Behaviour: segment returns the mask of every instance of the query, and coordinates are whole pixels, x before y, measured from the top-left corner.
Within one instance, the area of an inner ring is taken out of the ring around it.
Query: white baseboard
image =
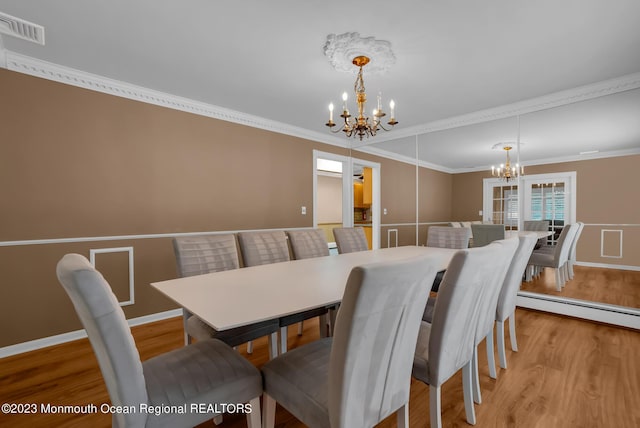
[[[83,329],[52,336],[12,345],[0,348],[0,358],[11,356],[60,344],[69,342],[87,337],[86,331]],[[130,319],[128,321],[129,326],[136,326],[175,317],[182,316],[182,309],[175,309],[168,311],[152,314]]]
[[[569,316],[594,321],[636,329],[640,330],[640,309],[631,308],[572,299],[521,291],[518,294],[516,302],[517,306],[520,307],[554,313],[565,316]]]
[[[624,265],[619,265],[606,263],[602,263],[584,262],[577,261],[574,265],[589,267],[601,268],[612,269],[625,270],[636,271],[640,271],[640,266]]]

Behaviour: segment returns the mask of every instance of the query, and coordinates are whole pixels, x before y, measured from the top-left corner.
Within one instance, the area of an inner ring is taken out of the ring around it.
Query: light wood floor
[[[519,352],[508,351],[508,370],[498,369],[498,380],[489,379],[484,346],[480,350],[480,368],[483,404],[476,406],[477,427],[640,427],[640,332],[533,311],[518,309],[516,314]],[[109,399],[93,353],[86,339],[0,360],[0,403],[50,403],[58,405],[79,405],[108,403]],[[143,360],[182,346],[181,320],[177,318],[133,328],[134,336]],[[110,427],[110,416],[101,414],[81,415],[0,415],[0,427]],[[461,378],[459,373],[445,384],[442,391],[444,427],[466,427],[462,395]],[[414,380],[411,387],[410,424],[412,428],[429,427],[428,387]],[[305,333],[299,338],[292,328],[289,337],[290,348],[318,338],[317,322],[305,322]],[[243,346],[240,352],[260,367],[267,359],[266,340],[257,341],[253,355],[248,357]],[[304,427],[279,406],[275,425],[280,428]],[[225,415],[222,427],[246,427],[244,417]],[[382,427],[395,427],[395,415],[378,425]],[[213,427],[209,422],[200,426]]]
[[[546,268],[542,274],[531,282],[524,282],[521,289],[527,291],[596,302],[636,308],[640,308],[640,271],[607,269],[579,266],[575,266],[574,270],[575,274],[574,279],[568,282],[561,292],[556,291],[554,269]]]

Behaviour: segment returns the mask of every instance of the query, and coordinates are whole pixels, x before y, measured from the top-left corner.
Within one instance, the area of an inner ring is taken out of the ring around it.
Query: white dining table
[[[347,279],[353,267],[371,263],[402,260],[425,255],[427,262],[433,264],[436,271],[445,270],[457,250],[440,248],[413,246],[405,246],[291,261],[237,269],[151,283],[153,287],[218,331],[222,331],[263,321],[275,319],[313,309],[339,304],[343,295]]]

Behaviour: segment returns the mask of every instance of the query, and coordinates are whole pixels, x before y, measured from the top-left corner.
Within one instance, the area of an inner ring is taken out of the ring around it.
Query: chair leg
[[[573,279],[575,274],[574,273],[574,262],[571,260],[569,260],[568,265],[568,273],[569,279]]]
[[[562,281],[561,268],[557,268],[556,267],[555,272],[556,290],[558,291],[562,291]]]
[[[275,419],[276,401],[265,392],[263,392],[263,400],[262,419],[263,417],[262,424],[262,428],[273,428],[275,424]]]
[[[430,409],[430,428],[442,428],[441,407],[441,390],[439,386],[438,387],[430,385],[429,391]],[[263,427],[266,428],[271,428],[269,427]]]
[[[333,336],[336,323],[338,308],[339,310],[339,306],[335,306],[335,307],[330,309],[329,312],[329,327],[330,333],[329,331],[330,336]]]
[[[250,401],[249,403],[251,407],[251,412],[246,414],[247,422],[247,428],[260,428],[261,426],[260,396],[258,396]]]
[[[274,332],[269,335],[268,340],[269,358],[272,359],[278,356],[278,341],[277,332]]]
[[[497,379],[497,374],[495,366],[494,342],[493,339],[493,327],[490,332],[485,339],[486,343],[487,357],[490,377],[493,379]]]
[[[248,341],[247,344],[247,352],[248,354],[252,354],[253,350],[253,341]]]
[[[191,344],[192,339],[190,335],[187,332],[187,321],[190,315],[190,313],[184,308],[182,309],[183,315],[183,326],[184,336],[185,346]]]
[[[478,360],[478,348],[476,345],[474,348],[472,362],[472,374],[473,396],[474,402],[480,405],[482,401],[481,395],[479,379]]]
[[[472,362],[470,361],[462,367],[463,390],[464,402],[465,406],[465,410],[467,421],[470,425],[475,425],[476,421],[475,412],[473,401],[472,380]]]
[[[409,428],[409,408],[408,403],[405,403],[397,412],[397,428]]]
[[[498,321],[496,327],[498,353],[499,357],[499,363],[501,368],[506,369],[507,367],[506,356],[504,330],[504,321]]]
[[[515,314],[515,309],[514,311],[509,317],[509,329],[510,335],[511,347],[514,352],[518,352],[518,348],[517,344],[516,335]]]
[[[319,333],[321,338],[324,338],[329,336],[329,321],[328,314],[324,314],[319,316]]]
[[[285,326],[280,328],[279,341],[280,339],[280,348],[279,353],[282,354],[286,353],[287,351],[288,328],[289,327]]]
[[[302,321],[298,323],[298,330],[297,335],[300,336],[303,334],[303,321]]]

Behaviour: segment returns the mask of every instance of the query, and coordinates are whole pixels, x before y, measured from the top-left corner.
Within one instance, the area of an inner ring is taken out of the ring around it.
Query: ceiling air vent
[[[0,12],[0,33],[6,34],[15,37],[19,38],[43,45],[45,44],[45,40],[44,27],[4,13]]]

